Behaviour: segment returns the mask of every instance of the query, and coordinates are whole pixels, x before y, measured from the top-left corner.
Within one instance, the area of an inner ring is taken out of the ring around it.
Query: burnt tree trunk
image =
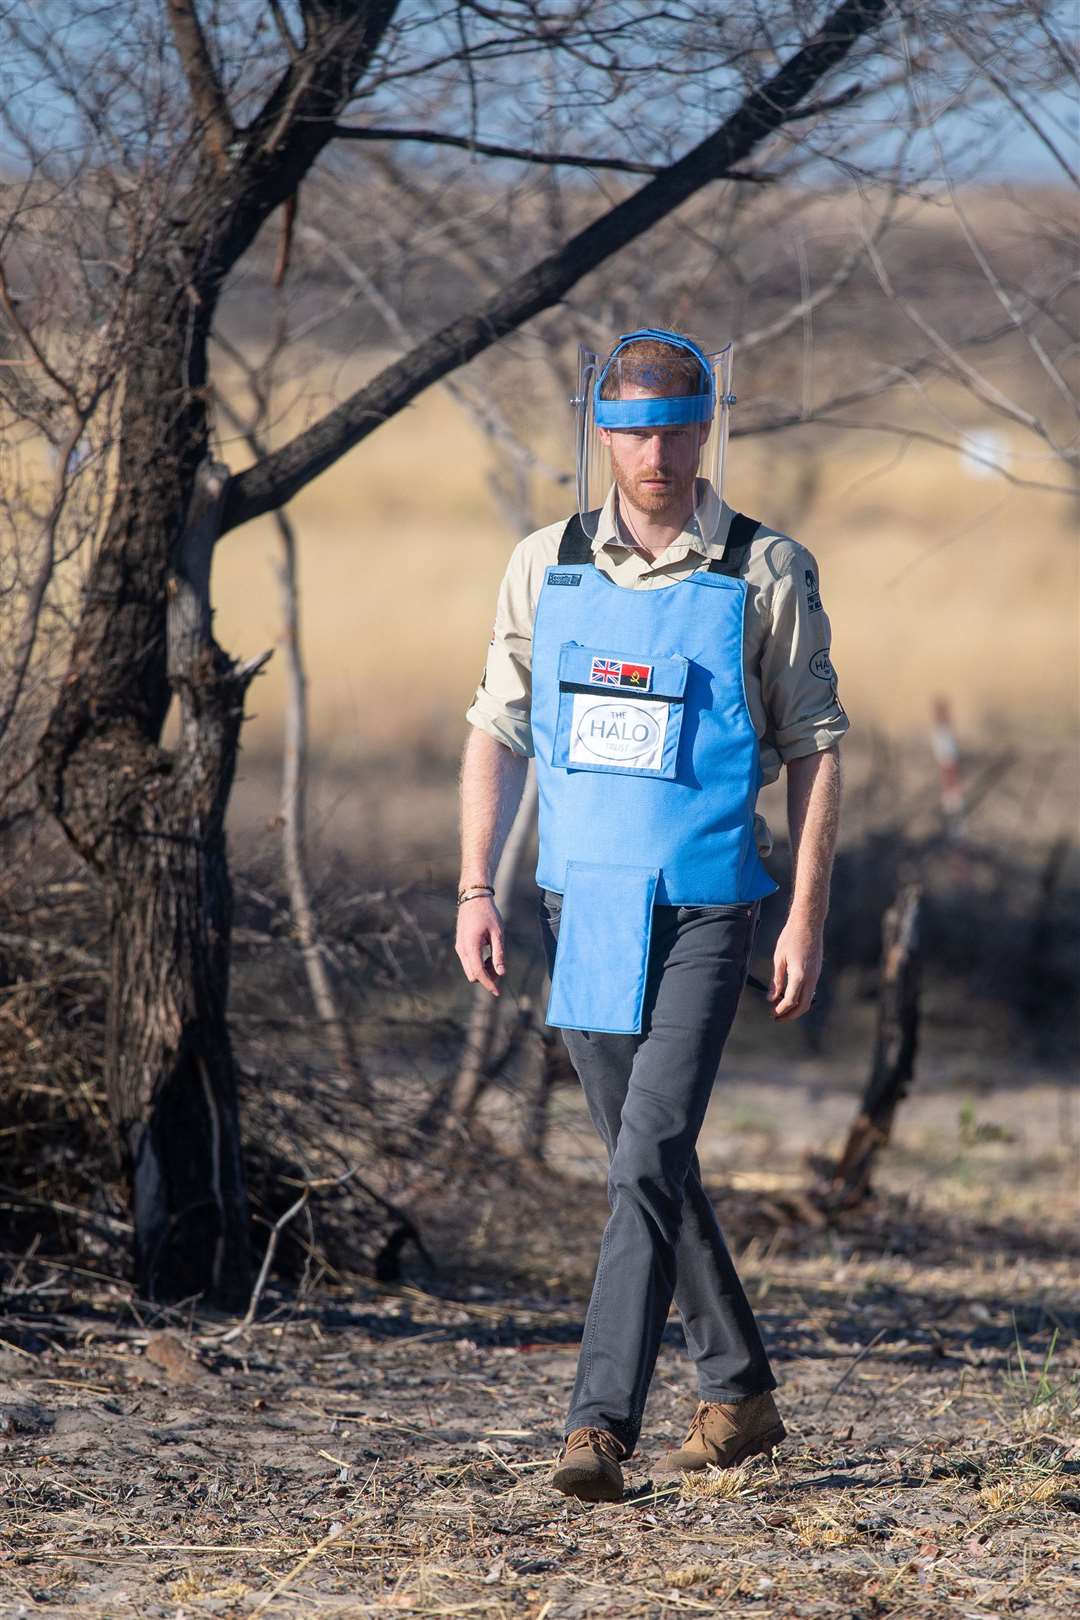
[[[214,643],[210,632],[209,577],[228,469],[198,475],[206,457],[205,348],[213,301],[197,297],[174,266],[146,270],[131,340],[118,452],[117,495],[91,570],[69,668],[41,743],[39,782],[44,803],[102,880],[111,953],[105,1064],[108,1104],[129,1177],[137,1286],[149,1298],[206,1293],[225,1305],[245,1298],[249,1279],[248,1225],[236,1103],[236,1078],[226,1019],[231,908],[224,825],[250,668],[238,668]],[[174,693],[183,723],[177,748],[167,752],[158,741]]]
[[[544,1164],[550,1114],[550,1101],[565,1065],[565,1049],[560,1050],[561,1042],[555,1030],[534,1020],[531,1035],[530,1060],[522,1090],[523,1108],[519,1144],[523,1157],[537,1165]]]
[[[168,588],[166,639],[168,679],[180,705],[180,735],[167,788],[145,806],[138,835],[128,842],[110,877],[111,995],[108,1020],[109,1102],[124,1145],[131,1181],[138,1277],[148,1295],[166,1288],[181,1295],[208,1290],[217,1299],[237,1303],[247,1294],[249,1265],[247,1206],[240,1140],[236,1079],[227,1020],[232,894],[226,855],[224,817],[234,772],[246,687],[265,657],[238,667],[215,645],[210,634],[210,564],[229,470],[203,463]]]
[[[139,1288],[152,1297],[207,1293],[225,1305],[246,1298],[249,1279],[248,1229],[236,1102],[236,1075],[226,1019],[232,901],[223,830],[248,682],[261,661],[239,667],[212,641],[208,573],[229,480],[222,469],[198,475],[207,458],[207,341],[222,285],[272,212],[289,202],[325,145],[392,19],[397,0],[323,0],[305,14],[305,37],[252,121],[236,127],[193,7],[170,7],[174,41],[192,96],[191,182],[160,214],[148,239],[139,243],[120,340],[123,382],[113,506],[93,559],[69,665],[40,745],[39,786],[43,803],[103,882],[112,944],[105,1071],[109,1105],[129,1171]],[[174,693],[181,713],[181,739],[174,753],[161,748],[162,728]]]
[[[136,1278],[147,1297],[209,1292],[224,1303],[243,1298],[248,1286],[247,1212],[239,1140],[235,1074],[226,1019],[232,898],[225,851],[224,815],[235,764],[245,689],[256,666],[236,667],[210,639],[209,564],[228,476],[219,468],[199,482],[160,601],[165,622],[149,626],[167,681],[159,687],[156,666],[140,671],[141,726],[110,708],[119,697],[110,676],[134,640],[82,645],[84,662],[72,670],[42,746],[43,785],[72,842],[100,873],[106,894],[110,948],[106,1065],[107,1100],[128,1169],[136,1238]],[[170,690],[178,696],[182,725],[177,749],[169,755],[156,741]],[[117,594],[104,617],[130,630],[154,616]]]
[[[921,973],[921,887],[917,882],[902,883],[883,920],[877,1030],[871,1070],[861,1103],[826,1194],[827,1204],[851,1208],[869,1194],[871,1173],[876,1156],[889,1139],[895,1112],[912,1081],[917,1046]]]

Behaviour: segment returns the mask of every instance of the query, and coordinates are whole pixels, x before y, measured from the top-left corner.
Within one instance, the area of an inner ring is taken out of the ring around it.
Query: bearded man
[[[493,876],[533,754],[538,775],[540,920],[552,981],[547,1022],[560,1027],[607,1157],[610,1216],[603,1235],[561,1450],[550,1483],[587,1501],[620,1499],[623,1463],[634,1452],[666,1318],[675,1300],[701,1397],[683,1444],[660,1462],[662,1471],[733,1465],[773,1449],[786,1434],[772,1392],[777,1387],[756,1322],[702,1183],[695,1145],[747,971],[762,899],[777,887],[761,863],[772,842],[755,804],[760,786],[785,770],[793,874],[787,918],[775,947],[769,997],[776,1020],[793,1020],[808,1011],[819,975],[840,795],[839,741],[849,725],[837,693],[815,559],[797,542],[732,510],[722,497],[732,349],[709,353],[680,332],[646,328],[622,337],[604,361],[583,350],[578,398],[578,514],[531,534],[515,548],[502,582],[484,677],[470,708],[461,780],[462,859],[456,948],[467,978],[497,996],[506,965],[503,927],[493,899]]]

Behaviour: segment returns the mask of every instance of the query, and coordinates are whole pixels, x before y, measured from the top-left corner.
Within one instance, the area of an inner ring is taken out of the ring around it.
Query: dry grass
[[[680,1494],[687,1500],[724,1500],[735,1499],[747,1493],[747,1474],[744,1468],[710,1468],[700,1473],[683,1475]]]
[[[913,442],[900,457],[898,441],[880,434],[822,434],[798,446],[788,438],[732,441],[728,493],[733,502],[802,539],[819,558],[845,704],[860,727],[876,724],[893,733],[924,732],[932,698],[944,691],[968,733],[1061,735],[1076,714],[1078,562],[1075,501],[1018,490],[967,467],[949,452]],[[498,581],[513,543],[486,491],[491,452],[457,406],[436,388],[377,432],[297,498],[292,512],[301,538],[305,638],[311,674],[313,730],[323,752],[346,767],[375,751],[454,744],[482,668]],[[218,633],[226,647],[246,656],[278,640],[280,619],[275,578],[276,537],[271,522],[262,520],[228,537],[214,562]],[[254,690],[248,748],[277,748],[284,677],[279,659]],[[320,402],[358,382],[372,367],[356,361],[334,368],[314,354],[303,375]],[[549,456],[570,468],[569,423],[552,401]],[[569,510],[569,493],[548,488],[537,490],[537,519],[549,522]],[[1061,482],[1052,465],[1016,460],[1018,475]],[[943,396],[936,402],[974,429],[965,400]],[[311,414],[302,401],[281,416],[279,436]],[[225,455],[240,465],[238,448],[225,445]]]
[[[968,1184],[934,1162],[931,1180],[920,1177],[916,1132],[901,1132],[905,1154],[889,1165],[878,1206],[833,1232],[760,1241],[757,1193],[727,1194],[720,1207],[774,1354],[789,1437],[775,1461],[671,1481],[651,1471],[663,1448],[680,1440],[694,1400],[692,1375],[673,1328],[661,1353],[639,1453],[628,1463],[625,1501],[592,1507],[551,1494],[545,1476],[558,1443],[605,1200],[602,1175],[544,1172],[500,1193],[496,1221],[484,1221],[487,1193],[464,1190],[439,1220],[447,1269],[440,1278],[381,1292],[359,1284],[319,1303],[272,1296],[273,1315],[227,1346],[217,1324],[179,1310],[165,1317],[198,1359],[197,1380],[179,1385],[147,1353],[150,1331],[164,1324],[117,1285],[94,1284],[56,1304],[42,1256],[28,1259],[6,1329],[19,1347],[0,1351],[0,1478],[7,1508],[0,1562],[0,1614],[148,1620],[360,1620],[365,1617],[486,1615],[498,1620],[616,1620],[718,1614],[785,1620],[955,1620],[956,1615],[1059,1620],[1073,1612],[1080,1478],[1075,1312],[1075,1154],[1047,1156],[1042,1139],[1013,1145],[1017,1184],[1037,1166],[1047,1205],[1037,1226],[1013,1204],[1013,1180],[1001,1180],[992,1221]],[[770,1154],[775,1174],[798,1175],[800,1132],[815,1116],[788,1106]],[[724,1145],[723,1119],[708,1122],[701,1152],[708,1175]],[[560,1100],[562,1133],[588,1129],[578,1097]],[[1008,1123],[1045,1112],[1021,1087],[1006,1110]],[[975,1142],[965,1152],[991,1155],[997,1144]]]

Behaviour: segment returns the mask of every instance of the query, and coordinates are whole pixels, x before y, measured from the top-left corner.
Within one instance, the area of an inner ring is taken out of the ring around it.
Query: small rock
[[[855,1528],[858,1533],[873,1537],[889,1538],[897,1525],[897,1519],[887,1514],[875,1514],[856,1521]]]
[[[201,1365],[175,1334],[163,1331],[151,1335],[146,1348],[146,1359],[162,1370],[170,1381],[177,1384],[190,1384],[197,1381],[202,1371]]]
[[[54,1420],[44,1409],[32,1402],[0,1403],[0,1438],[12,1438],[18,1435],[34,1435],[52,1427]]]
[[[55,1424],[55,1435],[58,1442],[63,1441],[63,1449],[65,1453],[102,1445],[108,1432],[104,1427],[99,1411],[76,1407],[66,1407],[57,1412]]]

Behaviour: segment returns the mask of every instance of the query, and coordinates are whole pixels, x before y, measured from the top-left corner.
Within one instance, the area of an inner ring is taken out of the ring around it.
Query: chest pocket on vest
[[[583,770],[675,780],[689,662],[678,655],[648,660],[606,648],[585,647],[573,642],[562,645],[559,658],[558,705],[551,764],[569,770]]]

